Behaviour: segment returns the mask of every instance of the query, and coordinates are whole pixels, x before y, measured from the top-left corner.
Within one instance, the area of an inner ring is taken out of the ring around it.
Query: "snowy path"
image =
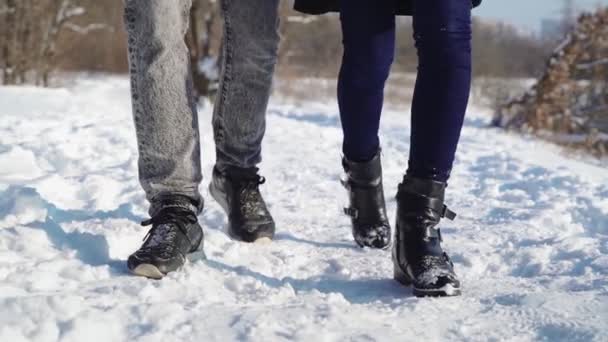
[[[128,276],[124,260],[140,243],[146,230],[137,224],[147,209],[136,179],[136,147],[131,120],[127,80],[120,77],[80,80],[78,86],[65,89],[0,88],[0,341],[284,341],[393,341],[486,340],[608,341],[608,174],[606,166],[572,160],[548,144],[484,128],[487,119],[482,110],[470,110],[447,202],[459,213],[458,221],[443,223],[444,238],[464,284],[464,296],[446,299],[418,299],[391,280],[391,253],[354,248],[347,219],[339,213],[346,197],[338,181],[341,173],[339,161],[340,133],[335,105],[322,103],[272,104],[270,112],[262,173],[269,179],[263,189],[279,227],[278,239],[269,246],[253,246],[231,241],[222,231],[225,220],[217,204],[207,196],[207,178],[202,186],[208,204],[202,218],[206,232],[205,254],[197,253],[183,271],[158,282]],[[407,160],[408,116],[387,111],[382,126],[386,190],[391,218],[395,210],[394,194]],[[209,109],[201,113],[205,177],[210,175],[213,159]]]

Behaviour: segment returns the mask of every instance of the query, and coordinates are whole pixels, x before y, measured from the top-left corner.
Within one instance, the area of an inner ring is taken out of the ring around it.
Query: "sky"
[[[484,18],[506,22],[514,25],[522,30],[536,33],[540,31],[541,23],[542,19],[558,18],[563,4],[562,0],[484,0],[481,6],[474,11],[474,15]],[[575,0],[575,5],[578,10],[588,10],[596,8],[599,5],[608,6],[608,0]]]

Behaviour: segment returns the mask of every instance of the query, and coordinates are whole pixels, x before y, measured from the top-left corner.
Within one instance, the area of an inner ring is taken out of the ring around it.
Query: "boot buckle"
[[[350,190],[350,186],[349,181],[347,178],[340,178],[340,182],[343,187],[347,190]]]
[[[441,212],[441,217],[446,218],[452,221],[456,218],[457,214],[449,209],[446,205],[443,205],[442,214]]]
[[[432,238],[435,238],[439,240],[440,241],[442,241],[440,230],[436,228],[433,226],[426,226],[423,233],[423,238],[426,240],[428,240]]]
[[[353,218],[353,219],[357,219],[358,217],[358,210],[355,208],[349,207],[345,207],[344,210],[344,214]]]

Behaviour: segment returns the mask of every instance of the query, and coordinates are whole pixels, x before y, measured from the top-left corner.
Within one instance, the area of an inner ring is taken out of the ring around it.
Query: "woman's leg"
[[[414,0],[414,32],[419,58],[419,67],[412,109],[412,126],[409,170],[399,188],[397,196],[397,213],[395,242],[393,252],[395,279],[406,285],[413,284],[413,293],[417,296],[454,296],[461,294],[460,283],[449,257],[441,247],[442,238],[438,225],[442,218],[455,219],[455,214],[444,205],[446,183],[450,174],[468,100],[471,76],[471,0]]]
[[[450,175],[468,101],[471,82],[471,0],[414,0],[414,35],[419,58],[418,76],[416,84],[412,109],[412,125],[410,157],[408,175],[415,177],[446,182]]]
[[[349,206],[344,212],[351,217],[353,237],[360,247],[386,248],[390,245],[391,231],[386,212],[386,208],[382,184],[382,172],[379,151],[378,129],[382,109],[384,85],[393,60],[395,40],[395,0],[341,0],[341,19],[343,31],[344,55],[338,83],[338,96],[344,136],[343,150],[344,154],[343,165],[346,176],[343,183],[349,195]]]
[[[341,20],[343,33],[344,55],[338,83],[338,99],[344,136],[343,151],[346,158],[351,161],[364,162],[371,160],[376,154],[379,148],[378,128],[382,109],[384,85],[389,73],[394,56],[395,42],[395,0],[341,0]]]

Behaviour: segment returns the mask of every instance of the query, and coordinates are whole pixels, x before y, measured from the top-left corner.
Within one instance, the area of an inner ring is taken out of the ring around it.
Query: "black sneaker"
[[[344,157],[342,162],[346,177],[342,182],[343,186],[347,189],[349,197],[349,207],[344,209],[345,214],[351,217],[352,228],[352,232],[355,242],[361,247],[368,247],[372,248],[385,249],[389,247],[391,242],[391,230],[387,215],[382,180],[382,169],[379,151],[374,158],[368,162],[360,163],[350,161]]]
[[[185,263],[187,254],[194,252],[201,246],[203,239],[203,232],[196,215],[192,210],[182,207],[168,207],[161,210],[150,219],[142,222],[143,226],[153,225],[145,238],[142,246],[128,258],[128,268],[133,274],[154,279],[161,279],[168,273],[179,269]]]
[[[259,190],[259,185],[264,184],[266,180],[257,174],[258,168],[242,169],[233,167],[222,173],[214,167],[212,180],[209,187],[210,192],[213,198],[219,203],[226,213],[228,217],[228,233],[234,239],[246,242],[268,243],[273,239],[275,231],[275,223]]]
[[[431,296],[435,297],[446,296],[456,296],[461,294],[460,283],[455,273],[453,264],[448,256],[443,250],[440,244],[442,240],[440,231],[437,226],[441,218],[445,217],[451,220],[455,218],[456,214],[449,210],[444,204],[445,183],[415,178],[406,176],[402,184],[400,184],[397,199],[398,204],[397,213],[396,236],[393,251],[394,275],[395,279],[406,286],[413,285],[413,292],[415,296],[422,297]]]

